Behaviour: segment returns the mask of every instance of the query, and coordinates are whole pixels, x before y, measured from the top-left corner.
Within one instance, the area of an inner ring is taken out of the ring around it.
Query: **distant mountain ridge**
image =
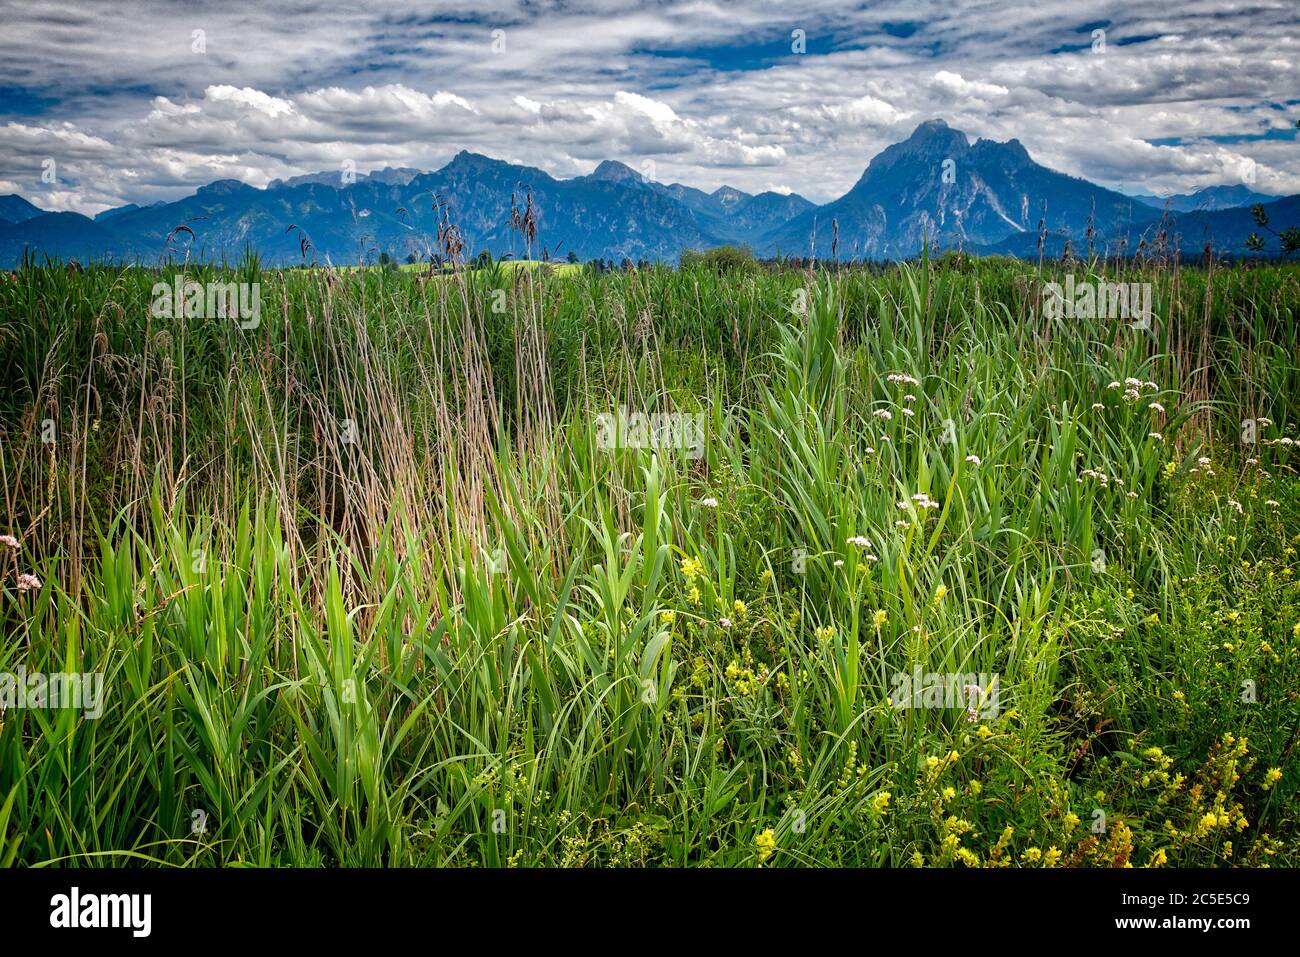
[[[438,227],[443,218],[459,227],[466,259],[484,250],[500,255],[675,261],[683,250],[744,243],[762,255],[881,260],[911,257],[929,247],[1030,256],[1065,244],[1084,249],[1089,233],[1098,251],[1133,250],[1158,224],[1186,250],[1198,252],[1210,241],[1222,252],[1244,252],[1244,238],[1253,230],[1248,204],[1266,200],[1277,224],[1292,224],[1290,200],[1266,197],[1242,187],[1216,187],[1161,202],[1129,196],[1039,165],[1018,141],[971,140],[941,120],[931,120],[873,157],[856,184],[842,197],[820,206],[796,194],[748,193],[725,185],[711,193],[678,183],[661,184],[616,159],[603,161],[589,174],[566,179],[464,150],[435,172],[393,167],[353,177],[329,170],[274,181],[262,190],[235,180],[216,180],[179,201],[105,210],[92,219],[73,213],[47,213],[18,196],[0,196],[0,264],[14,265],[26,253],[67,259],[155,262],[168,252],[217,261],[238,259],[250,247],[272,266],[314,261],[339,265],[378,261],[381,255],[426,260],[436,252]],[[512,204],[522,206],[531,192],[538,229],[532,249],[510,224]]]
[[[1172,194],[1164,197],[1143,193],[1132,194],[1139,200],[1157,209],[1168,208],[1177,212],[1214,211],[1235,208],[1248,207],[1257,203],[1275,202],[1279,197],[1255,192],[1245,185],[1206,187],[1189,194]]]
[[[19,223],[46,214],[45,210],[40,209],[23,198],[15,194],[0,196],[0,221],[12,224]]]

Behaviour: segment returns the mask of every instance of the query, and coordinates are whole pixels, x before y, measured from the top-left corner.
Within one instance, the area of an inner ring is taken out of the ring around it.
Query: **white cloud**
[[[1300,193],[1300,151],[1294,139],[1259,139],[1267,131],[1291,128],[1295,111],[1273,105],[1294,97],[1294,69],[1300,50],[1293,0],[1255,0],[1249,6],[1194,0],[1149,9],[1123,0],[1031,0],[990,5],[982,0],[947,0],[918,8],[913,0],[880,0],[864,13],[831,0],[808,0],[797,5],[685,0],[640,4],[601,0],[531,6],[509,0],[438,4],[436,14],[419,13],[403,0],[319,0],[307,10],[292,0],[221,4],[197,11],[178,0],[130,0],[102,9],[71,0],[0,0],[0,55],[9,88],[36,101],[0,100],[0,179],[37,201],[90,211],[120,202],[175,198],[216,177],[238,177],[255,185],[353,160],[361,171],[388,166],[438,167],[463,147],[565,176],[585,172],[601,159],[655,160],[658,178],[711,189],[725,183],[755,192],[786,182],[800,192],[832,197],[852,185],[873,155],[926,119],[940,116],[972,137],[1019,138],[1037,161],[1111,185],[1179,192],[1245,177],[1253,162],[1256,189]],[[796,26],[807,33],[809,53],[772,56]],[[62,174],[57,189],[40,182],[41,159],[55,157]],[[1108,22],[1105,53],[1091,52],[1090,21]],[[882,30],[880,24],[924,20],[908,37]],[[193,30],[204,30],[205,52],[193,52]],[[504,30],[504,50],[493,52],[494,29]]]

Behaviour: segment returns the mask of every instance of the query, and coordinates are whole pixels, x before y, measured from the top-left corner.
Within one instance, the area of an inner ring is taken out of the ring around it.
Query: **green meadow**
[[[19,866],[292,866],[1135,867],[1300,865],[1300,324],[1300,267],[976,260],[957,255],[882,268],[685,265],[600,273],[586,267],[323,270],[188,266],[184,281],[258,284],[257,321],[185,309],[158,316],[152,289],[179,271],[26,265],[0,279],[0,486],[0,719],[0,864]],[[1150,282],[1152,322],[1048,314],[1044,282]],[[96,702],[40,701],[17,675],[99,675]]]

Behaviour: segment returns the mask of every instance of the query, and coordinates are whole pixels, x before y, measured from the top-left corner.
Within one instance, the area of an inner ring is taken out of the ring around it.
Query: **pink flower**
[[[23,573],[18,577],[18,591],[23,592],[30,590],[38,590],[42,587],[42,583],[36,575]]]
[[[6,534],[4,535],[0,535],[0,544],[5,545],[13,549],[18,549],[20,546],[19,542],[16,537]]]

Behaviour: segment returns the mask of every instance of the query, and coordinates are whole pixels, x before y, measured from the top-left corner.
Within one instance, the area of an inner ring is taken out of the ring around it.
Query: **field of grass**
[[[151,286],[174,271],[26,268],[0,278],[0,527],[17,545],[0,545],[0,674],[103,674],[102,711],[8,705],[0,716],[0,864],[343,866],[1295,866],[1300,863],[1300,452],[1300,267],[1182,269],[1171,263],[1125,264],[1124,280],[1153,283],[1155,320],[1148,330],[1110,319],[1043,318],[1041,282],[1115,275],[1115,266],[950,258],[883,269],[546,271],[493,267],[430,280],[417,271],[187,270],[189,280],[259,282],[263,309],[255,329],[226,318],[152,318]],[[619,412],[687,415],[701,441],[603,441]],[[961,694],[895,707],[900,675],[952,675]]]

